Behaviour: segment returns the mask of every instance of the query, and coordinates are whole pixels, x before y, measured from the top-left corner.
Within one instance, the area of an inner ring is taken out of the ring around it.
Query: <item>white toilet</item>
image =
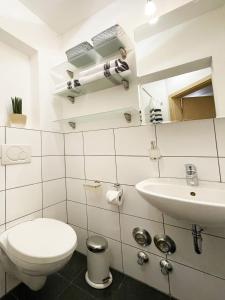
[[[18,279],[23,282],[33,290],[38,290],[43,287],[49,274],[56,272],[62,268],[70,259],[77,245],[77,237],[75,232],[70,226],[62,222],[53,219],[42,218],[22,223],[14,227],[9,229],[0,235],[0,260],[6,272],[10,273]]]

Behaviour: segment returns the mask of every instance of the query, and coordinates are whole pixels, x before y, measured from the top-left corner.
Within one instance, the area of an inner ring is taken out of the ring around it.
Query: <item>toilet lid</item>
[[[34,263],[49,263],[57,261],[66,257],[70,255],[75,250],[77,243],[77,237],[75,231],[68,225],[62,222],[52,219],[43,218],[25,222],[16,226],[9,231],[7,239],[8,245],[8,250],[10,254],[14,256],[27,262]]]

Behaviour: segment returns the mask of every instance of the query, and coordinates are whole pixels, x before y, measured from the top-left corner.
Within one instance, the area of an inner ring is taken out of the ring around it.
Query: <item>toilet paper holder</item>
[[[113,204],[111,205],[121,206],[123,202],[123,190],[121,186],[119,185],[121,184],[113,184],[113,188],[115,189],[109,190],[108,190],[107,194],[106,192],[106,196],[108,203]]]
[[[120,199],[121,197],[122,199],[123,194],[123,190],[120,184],[114,184],[113,186],[117,191],[121,191]]]

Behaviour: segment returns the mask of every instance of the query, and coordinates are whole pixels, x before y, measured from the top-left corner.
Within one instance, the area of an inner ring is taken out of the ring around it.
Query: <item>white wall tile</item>
[[[5,189],[5,166],[1,165],[1,159],[0,161],[0,191]]]
[[[109,129],[110,130],[104,130],[94,131],[84,132],[84,151],[85,155],[115,155],[114,141],[114,137],[113,130]]]
[[[2,264],[0,264],[0,297],[3,297],[5,294],[5,272],[2,266]]]
[[[186,177],[185,164],[190,163],[195,165],[197,169],[199,179],[201,180],[214,181],[220,181],[220,176],[219,172],[218,159],[216,158],[193,157],[162,157],[159,162],[160,172],[160,176],[163,177],[169,177],[184,178]]]
[[[192,232],[189,230],[179,228],[165,225],[166,234],[170,236],[176,243],[177,248],[175,253],[170,256],[170,259],[183,264],[205,272],[211,274],[224,278],[225,278],[225,271],[224,264],[220,263],[225,260],[225,251],[224,253],[225,245],[225,239],[215,237],[207,235],[203,235],[203,251],[201,255],[195,254],[193,247],[193,243]]]
[[[43,212],[43,217],[56,219],[61,221],[67,223],[67,216],[66,205],[66,201],[65,201],[63,202],[62,202],[44,209]]]
[[[135,247],[141,248],[145,251],[150,251],[148,252],[154,253],[161,256],[165,256],[155,247],[153,240],[154,236],[158,234],[163,234],[164,232],[162,223],[160,223],[143,219],[131,216],[121,214],[120,218],[121,230],[121,238],[123,243],[128,244]],[[133,229],[137,227],[139,227],[144,229],[148,231],[152,239],[152,243],[148,246],[143,247],[141,246],[134,240],[133,235]]]
[[[192,225],[187,223],[187,222],[180,220],[175,219],[169,216],[164,214],[164,222],[165,224],[174,226],[182,228],[191,230],[192,229]],[[203,226],[204,232],[205,233],[219,237],[221,237],[225,238],[225,228],[222,224],[220,227],[208,226]]]
[[[222,119],[215,119],[216,136],[217,140],[218,152],[219,156],[224,157],[225,157],[225,140],[224,136],[225,128],[225,118],[220,118]]]
[[[61,179],[54,180],[52,181],[48,181],[43,183],[43,206],[46,207],[66,200],[66,192],[65,179],[63,178]]]
[[[7,165],[6,168],[6,189],[22,186],[36,183],[41,182],[41,158],[39,157],[32,157],[32,159],[31,163],[12,165]]]
[[[149,125],[147,126],[133,127],[127,128],[115,129],[115,136],[116,154],[119,155],[130,155],[145,156],[149,156],[149,152],[151,145],[151,141],[156,139],[155,136],[155,130],[153,125]]]
[[[84,254],[85,255],[87,255],[87,250],[86,241],[88,237],[88,235],[87,230],[73,225],[70,226],[73,228],[76,233],[78,242],[77,247],[75,251],[77,251]]]
[[[221,179],[224,183],[225,181],[225,158],[220,158],[219,160],[221,175]]]
[[[71,133],[69,134],[65,134],[65,154],[68,155],[83,155],[83,140],[82,133]]]
[[[88,218],[88,229],[93,232],[98,233],[116,240],[120,241],[120,234],[119,217],[119,213],[106,210],[89,206],[87,206]]]
[[[20,218],[10,222],[6,223],[6,229],[8,229],[17,225],[18,224],[22,223],[23,222],[30,221],[38,218],[42,218],[42,210],[40,210],[38,211],[33,213]]]
[[[69,177],[83,179],[85,178],[84,167],[84,156],[66,156],[66,177]]]
[[[5,222],[5,192],[0,192],[0,225],[4,224]]]
[[[86,205],[77,202],[69,201],[67,203],[68,219],[68,223],[70,224],[84,228],[87,228],[87,218]]]
[[[113,240],[107,237],[105,237],[108,242],[109,251],[110,255],[110,267],[111,267],[121,272],[123,272],[122,261],[122,253],[121,248],[122,246],[120,242]],[[90,231],[88,233],[89,237],[97,234]]]
[[[19,188],[12,189],[6,191],[6,221],[8,222],[26,215],[41,209],[42,207],[42,189],[41,184],[36,184],[32,185]]]
[[[127,245],[123,245],[123,260],[124,270],[125,274],[126,274],[159,290],[167,294],[169,293],[168,277],[162,274],[159,265],[161,258],[157,256],[152,254],[148,254],[149,256],[149,263],[142,265],[142,266],[137,263],[137,255],[140,250]]]
[[[117,163],[117,167],[118,181],[121,184],[127,184],[134,185],[143,180],[147,179],[151,177],[158,177],[158,163],[155,161],[153,161],[146,157],[133,157],[117,156],[116,159]]]
[[[47,132],[42,132],[42,155],[64,155],[64,139],[63,134],[59,133]]]
[[[0,145],[5,144],[5,127],[0,127]],[[1,146],[0,148],[0,158],[1,156]]]
[[[108,190],[114,190],[113,184],[109,183],[101,183],[101,187],[97,188],[92,188],[86,187],[86,191],[87,203],[89,205],[106,209],[116,211],[118,212],[118,207],[109,203],[108,202],[106,198],[106,194]],[[88,181],[85,183],[89,184],[93,184],[95,182],[91,181]]]
[[[86,203],[85,189],[84,186],[85,181],[84,180],[68,178],[66,179],[67,191],[67,199],[71,201],[74,201],[82,203]]]
[[[112,183],[116,182],[116,172],[115,157],[113,156],[85,156],[85,165],[86,175],[87,179],[92,180],[97,180],[101,181],[112,182]]]
[[[156,127],[157,129],[157,136],[158,144],[160,151],[163,156],[217,156],[213,120],[199,120],[195,121],[188,121],[176,123],[162,124]]]
[[[134,187],[130,186],[126,186],[124,185],[122,186],[123,192],[123,198],[124,200],[122,205],[120,208],[120,212],[126,214],[144,218],[162,222],[162,213],[157,209],[150,204],[138,194]]]
[[[0,264],[0,297],[4,296],[5,294],[5,272],[2,266],[2,264]],[[0,234],[4,232],[5,230],[5,226],[3,225],[1,226],[0,227]]]
[[[192,225],[185,221],[176,219],[164,214],[164,220],[165,224],[171,225],[187,229],[191,229]]]
[[[9,144],[21,144],[30,145],[32,148],[32,156],[41,156],[41,135],[40,131],[35,130],[31,130],[14,128],[6,128],[6,143]]]
[[[177,299],[188,300],[220,300],[224,297],[225,291],[225,281],[223,280],[198,271],[176,263],[172,262],[173,267],[173,271],[170,276],[170,284],[171,292],[172,296]]]
[[[42,173],[43,179],[44,181],[49,180],[61,178],[65,177],[65,170],[64,157],[62,156],[46,156],[42,158]]]

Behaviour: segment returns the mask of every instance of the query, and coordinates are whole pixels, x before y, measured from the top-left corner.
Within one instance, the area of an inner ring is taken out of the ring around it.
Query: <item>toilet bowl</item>
[[[68,225],[62,222],[53,219],[42,218],[31,221],[27,221],[9,229],[0,235],[0,260],[5,271],[16,277],[18,279],[23,282],[33,290],[38,290],[42,288],[46,281],[48,275],[58,271],[69,261],[77,245],[77,236],[73,229]]]

